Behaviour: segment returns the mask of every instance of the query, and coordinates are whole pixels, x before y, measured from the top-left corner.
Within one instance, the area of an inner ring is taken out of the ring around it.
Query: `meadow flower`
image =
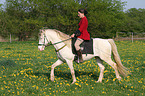
[[[114,81],[118,78],[114,78],[113,81]]]
[[[15,67],[3,66],[0,65],[1,72],[0,75],[0,91],[1,95],[5,96],[14,95],[29,95],[36,95],[36,94],[48,96],[54,96],[57,92],[60,95],[68,96],[73,94],[77,95],[81,95],[83,96],[87,94],[88,95],[87,93],[91,93],[91,95],[96,95],[95,92],[98,93],[101,91],[102,96],[103,95],[110,94],[114,92],[118,95],[123,94],[121,95],[126,95],[127,92],[130,96],[131,96],[135,94],[142,96],[144,95],[144,87],[145,89],[143,74],[144,74],[143,65],[145,62],[143,57],[145,57],[144,47],[145,43],[144,41],[138,41],[133,43],[133,44],[128,41],[124,41],[118,42],[117,40],[118,51],[122,60],[123,65],[131,70],[131,71],[133,75],[129,75],[129,76],[124,78],[120,81],[118,81],[115,77],[113,68],[104,62],[105,68],[104,74],[104,78],[102,83],[95,83],[95,82],[98,78],[100,70],[94,58],[81,64],[79,64],[73,63],[74,67],[75,70],[77,74],[76,75],[77,82],[72,85],[71,84],[72,79],[71,78],[71,74],[68,66],[65,62],[60,66],[56,68],[55,69],[55,81],[53,82],[50,81],[50,72],[52,64],[56,61],[57,58],[55,53],[52,51],[54,51],[53,47],[47,47],[43,52],[39,52],[37,48],[37,46],[31,46],[27,43],[22,44],[18,42],[17,43],[19,44],[10,44],[11,49],[16,49],[14,50],[3,50],[6,45],[0,49],[1,57],[2,60],[7,58],[13,61],[14,61]],[[37,45],[35,41],[32,45]],[[112,81],[112,77],[113,79],[113,84]],[[30,86],[30,91],[29,89]]]
[[[80,85],[77,83],[75,83],[75,85]]]

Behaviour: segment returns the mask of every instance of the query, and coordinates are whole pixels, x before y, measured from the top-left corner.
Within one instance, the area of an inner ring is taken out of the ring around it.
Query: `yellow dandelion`
[[[102,93],[104,94],[106,92],[103,91]]]
[[[80,85],[77,83],[75,83],[75,85]]]
[[[67,83],[66,85],[69,86],[71,85]]]
[[[3,86],[2,88],[1,86],[1,90],[4,90]]]
[[[36,86],[36,90],[40,89],[38,88],[40,87]]]
[[[115,81],[117,79],[115,78],[112,80]]]
[[[17,91],[17,95],[20,95],[19,92],[20,91]]]

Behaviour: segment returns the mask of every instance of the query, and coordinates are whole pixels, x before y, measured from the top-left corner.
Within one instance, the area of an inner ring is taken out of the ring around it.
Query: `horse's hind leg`
[[[110,65],[110,66],[114,68],[116,76],[117,79],[120,80],[121,80],[121,76],[120,78],[119,73],[117,68],[117,64],[114,62],[113,62],[111,58],[108,58],[108,60],[103,60]]]
[[[58,59],[51,67],[51,72],[50,77],[51,81],[54,81],[54,68],[57,66],[61,65],[63,62],[62,61]]]
[[[102,65],[103,61],[98,57],[95,57],[100,69],[100,73],[99,78],[97,82],[98,84],[98,82],[102,82],[104,71],[105,67]]]

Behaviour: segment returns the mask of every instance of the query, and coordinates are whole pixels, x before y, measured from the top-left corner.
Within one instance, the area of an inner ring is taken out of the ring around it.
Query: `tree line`
[[[27,40],[32,37],[36,39],[38,38],[38,33],[40,28],[46,27],[52,29],[56,29],[61,31],[69,35],[76,31],[78,28],[78,24],[80,20],[80,19],[77,12],[79,8],[83,8],[87,10],[88,12],[87,16],[89,25],[88,28],[89,33],[90,31],[91,37],[106,38],[111,38],[115,37],[117,31],[118,32],[145,32],[145,9],[140,9],[132,8],[124,12],[123,10],[126,3],[127,2],[123,2],[120,0],[6,0],[6,2],[3,9],[2,4],[0,6],[0,32],[1,36],[6,37],[10,34],[12,34],[16,37],[18,37],[20,41],[25,40]]]

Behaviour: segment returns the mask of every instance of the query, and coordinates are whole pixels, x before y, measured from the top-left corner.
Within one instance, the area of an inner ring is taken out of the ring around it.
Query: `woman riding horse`
[[[88,25],[88,21],[85,15],[88,13],[85,9],[79,9],[78,11],[78,15],[81,19],[79,23],[79,29],[71,35],[72,39],[73,37],[77,37],[77,39],[74,45],[76,49],[77,54],[79,58],[79,61],[76,62],[83,62],[82,54],[81,50],[80,45],[84,40],[90,40],[90,35],[88,31],[87,30]]]

